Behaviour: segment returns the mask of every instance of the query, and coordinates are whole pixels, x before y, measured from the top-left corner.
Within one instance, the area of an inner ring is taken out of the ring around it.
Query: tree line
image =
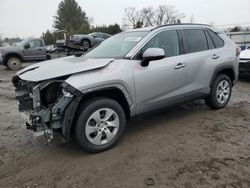
[[[151,6],[142,8],[138,10],[133,7],[129,7],[125,8],[123,17],[122,21],[122,25],[116,24],[93,26],[92,23],[92,18],[88,17],[85,11],[79,5],[76,0],[62,0],[59,4],[56,14],[54,17],[53,29],[45,31],[41,36],[44,40],[46,45],[51,45],[55,44],[56,40],[56,33],[53,31],[62,30],[66,30],[69,37],[75,34],[88,34],[94,32],[102,32],[107,33],[113,35],[118,33],[124,30],[131,29],[139,28],[143,27],[156,26],[167,24],[181,23],[185,16],[185,15],[177,10],[175,6],[164,5],[160,5],[155,8]],[[237,26],[231,29],[231,32],[235,31],[235,32],[244,30],[249,31],[250,29]],[[2,41],[0,37],[0,46]],[[192,20],[194,19],[192,15]]]
[[[118,33],[122,31],[122,30],[119,24],[102,25],[98,26],[91,26],[91,20],[82,9],[75,0],[62,0],[59,4],[56,14],[56,16],[54,16],[54,20],[53,29],[56,30],[66,30],[68,36],[71,36],[75,34],[86,34],[94,32],[102,32],[107,33],[113,35]],[[46,32],[42,33],[42,38],[43,38],[46,45],[50,45],[55,44],[56,40],[56,33],[51,30],[47,30]]]
[[[76,34],[87,34],[93,32],[102,32],[107,33],[113,35],[118,33],[129,28],[139,28],[149,26],[155,26],[164,24],[179,23],[184,18],[184,14],[180,13],[176,10],[174,6],[160,5],[155,9],[152,7],[145,7],[140,10],[136,10],[136,8],[130,7],[125,9],[123,20],[123,24],[121,27],[118,23],[107,25],[91,26],[91,18],[88,17],[86,13],[78,4],[75,0],[62,0],[59,4],[54,20],[53,29],[56,30],[66,30],[69,36]],[[48,30],[41,35],[44,40],[46,45],[55,44],[56,34],[52,30]]]

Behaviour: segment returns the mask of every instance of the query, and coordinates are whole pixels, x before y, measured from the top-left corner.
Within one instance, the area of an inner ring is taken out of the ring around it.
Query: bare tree
[[[154,11],[153,7],[146,7],[148,8],[143,8],[141,11],[141,13],[144,19],[145,25],[145,27],[150,26],[154,26],[154,22],[153,19],[154,15]]]
[[[159,5],[155,10],[153,7],[145,7],[140,10],[136,10],[135,8],[131,7],[125,9],[125,13],[123,21],[124,21],[123,27],[125,28],[129,26],[130,28],[134,28],[152,26],[158,26],[162,25],[167,24],[179,23],[185,16],[177,11],[174,6],[163,5]]]
[[[143,25],[143,18],[141,14],[142,13],[136,10],[136,9],[132,7],[127,7],[129,8],[125,8],[125,13],[124,20],[123,18],[124,24],[122,24],[126,27],[138,28],[138,26]]]

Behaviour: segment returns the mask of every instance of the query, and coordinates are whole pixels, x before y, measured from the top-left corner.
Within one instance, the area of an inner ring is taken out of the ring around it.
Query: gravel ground
[[[250,184],[250,81],[240,80],[234,88],[231,102],[225,109],[214,111],[207,107],[203,101],[198,101],[161,112],[155,113],[143,118],[129,122],[125,134],[115,148],[103,153],[93,155],[84,152],[74,143],[62,144],[60,138],[56,138],[53,142],[48,144],[44,138],[34,138],[31,132],[26,130],[18,112],[16,102],[14,98],[14,90],[10,81],[14,73],[0,66],[0,187],[60,187],[143,187],[181,187],[190,188],[194,187],[249,188]]]

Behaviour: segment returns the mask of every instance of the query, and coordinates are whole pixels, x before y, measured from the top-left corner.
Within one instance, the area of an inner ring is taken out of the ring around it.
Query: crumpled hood
[[[87,71],[95,69],[104,67],[110,63],[113,59],[109,58],[101,59],[88,59],[84,57],[80,57],[70,56],[68,57],[62,58],[46,61],[39,63],[34,64],[23,69],[17,72],[17,74],[21,79],[29,81],[33,81],[36,82],[59,77],[73,74],[85,71]]]
[[[245,50],[240,53],[240,58],[246,59],[250,59],[250,50]]]

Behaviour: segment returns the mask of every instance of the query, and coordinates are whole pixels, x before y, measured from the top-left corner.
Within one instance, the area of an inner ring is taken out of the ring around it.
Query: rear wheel
[[[6,66],[11,70],[19,70],[21,68],[22,64],[20,59],[16,57],[10,57],[7,59]]]
[[[121,106],[116,101],[109,99],[97,99],[89,102],[83,106],[79,116],[77,122],[75,129],[75,133],[76,139],[79,145],[85,150],[89,152],[95,153],[104,151],[109,149],[115,145],[121,136],[124,131],[126,124],[125,114]]]
[[[228,103],[231,97],[232,85],[231,79],[226,75],[219,75],[216,79],[212,87],[211,93],[209,97],[206,100],[207,105],[213,108],[214,109],[220,109],[225,107]]]

